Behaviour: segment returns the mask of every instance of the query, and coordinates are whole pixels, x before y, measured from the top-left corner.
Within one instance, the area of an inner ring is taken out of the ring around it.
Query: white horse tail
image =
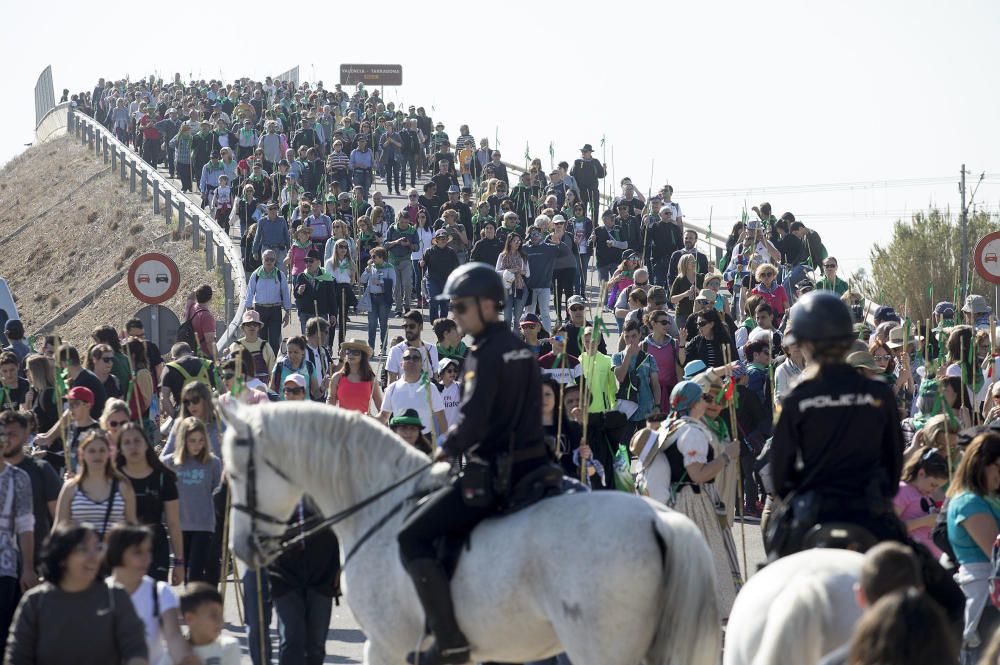
[[[655,635],[644,660],[645,665],[718,665],[721,651],[720,617],[715,594],[715,577],[712,555],[701,533],[693,522],[681,514],[656,505],[656,519],[653,526],[654,535],[663,553],[663,582],[660,586],[659,611]]]
[[[751,665],[813,665],[820,660],[826,651],[824,636],[832,614],[831,600],[823,576],[809,576],[790,583],[771,603],[759,648]]]

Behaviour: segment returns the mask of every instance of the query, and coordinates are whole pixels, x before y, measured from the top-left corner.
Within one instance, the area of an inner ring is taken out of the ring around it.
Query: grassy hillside
[[[190,239],[174,240],[162,216],[153,216],[151,202],[129,192],[127,185],[109,171],[111,166],[66,137],[32,147],[0,169],[0,275],[7,280],[29,334],[89,293],[138,254],[156,249],[172,257],[179,266],[183,283],[176,297],[165,304],[181,316],[185,295],[201,283],[220,284],[214,272],[205,270],[203,253],[192,251]],[[110,324],[119,329],[143,304],[133,298],[123,278],[53,332],[69,341],[83,345],[96,325]],[[218,312],[222,306],[221,293],[214,308]]]

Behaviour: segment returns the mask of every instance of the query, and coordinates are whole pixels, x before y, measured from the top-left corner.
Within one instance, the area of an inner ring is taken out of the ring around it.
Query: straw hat
[[[356,338],[351,338],[346,341],[341,343],[340,348],[341,350],[354,349],[359,350],[370,358],[373,352],[370,346],[363,340]]]

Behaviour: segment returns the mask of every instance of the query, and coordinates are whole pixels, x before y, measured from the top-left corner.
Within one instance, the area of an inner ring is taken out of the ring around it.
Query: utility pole
[[[961,242],[960,281],[960,299],[963,304],[967,294],[968,278],[968,261],[969,255],[968,224],[966,200],[966,171],[965,164],[962,164],[960,175],[960,180],[959,189],[961,197],[961,215],[960,220]],[[962,303],[956,303],[960,308]]]

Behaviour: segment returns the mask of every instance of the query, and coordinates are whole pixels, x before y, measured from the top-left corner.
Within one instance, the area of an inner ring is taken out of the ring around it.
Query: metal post
[[[153,305],[150,310],[150,322],[151,324],[149,334],[150,341],[155,345],[159,346],[160,342],[159,337],[159,321],[160,305]]]
[[[127,152],[124,148],[121,150],[120,169],[120,177],[123,182],[126,178],[126,158]]]
[[[178,204],[178,226],[177,230],[178,236],[178,240],[181,237],[185,223],[186,209],[185,203],[179,199]]]
[[[136,165],[137,167],[135,158],[129,160],[130,174],[130,192],[134,193],[136,190]]]
[[[225,311],[226,320],[230,322],[235,315],[234,286],[232,279],[232,267],[227,263],[223,263],[223,283],[224,289]]]
[[[153,179],[152,185],[153,195],[153,210],[154,214],[160,214],[160,207],[159,202],[160,198],[159,193],[159,183],[158,179]]]
[[[115,144],[111,144],[110,148],[111,150],[111,167],[112,171],[116,171],[118,158],[117,151],[117,147]]]
[[[141,197],[144,201],[148,194],[148,182],[149,176],[146,170],[143,168],[141,171]]]
[[[168,225],[171,223],[172,219],[173,206],[172,195],[170,190],[164,190],[164,213],[166,222]]]
[[[205,240],[205,259],[206,269],[209,270],[213,269],[214,265],[214,257],[213,244],[212,240],[213,236],[212,232],[207,226],[204,230]]]
[[[95,130],[91,125],[89,132],[88,140],[90,149],[93,150],[95,145]]]
[[[225,250],[221,244],[216,244],[216,265],[222,268],[225,264]]]
[[[108,163],[109,153],[109,144],[107,134],[105,133],[102,138],[103,138],[102,143],[102,147],[103,159],[104,163]]]
[[[191,226],[192,248],[196,250],[200,248],[200,240],[199,236],[200,228],[200,222],[199,215],[195,214],[191,214]]]
[[[965,164],[962,164],[960,176],[961,214],[960,222],[961,240],[960,281],[960,299],[963,303],[967,294],[968,278],[968,260],[969,250],[968,227],[966,196],[966,171]]]

